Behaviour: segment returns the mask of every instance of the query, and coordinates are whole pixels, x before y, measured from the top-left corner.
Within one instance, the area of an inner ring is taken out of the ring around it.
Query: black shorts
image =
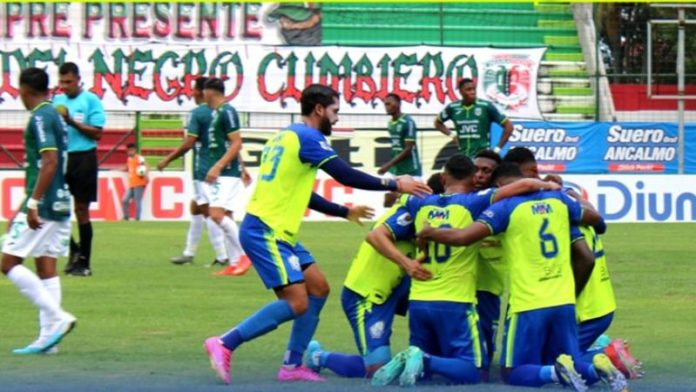
[[[98,165],[96,149],[93,150],[69,153],[66,177],[66,181],[73,196],[76,202],[87,203],[97,201]]]

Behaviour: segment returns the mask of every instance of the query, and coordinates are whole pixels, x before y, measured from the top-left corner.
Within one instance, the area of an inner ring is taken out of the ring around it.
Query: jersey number
[[[541,252],[544,257],[550,259],[556,257],[558,253],[558,244],[555,236],[551,233],[546,230],[548,230],[549,222],[548,218],[544,218],[543,222],[539,231]]]
[[[431,263],[445,263],[450,259],[451,255],[451,246],[432,242],[428,250],[428,258],[426,258],[426,262]],[[451,228],[451,226],[447,224],[444,224],[438,227],[441,228]]]
[[[262,156],[261,168],[264,173],[260,176],[263,181],[269,181],[273,180],[276,174],[280,160],[284,151],[284,147],[280,146],[268,146],[264,148]],[[271,164],[270,170],[268,170],[268,164]]]

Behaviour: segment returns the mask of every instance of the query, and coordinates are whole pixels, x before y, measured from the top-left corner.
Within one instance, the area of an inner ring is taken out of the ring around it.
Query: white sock
[[[202,233],[204,220],[205,219],[203,215],[192,215],[187,236],[186,243],[186,247],[182,255],[186,256],[193,257],[196,251],[199,244]]]
[[[59,305],[44,286],[39,278],[31,271],[23,265],[17,265],[11,269],[7,276],[10,281],[18,287],[19,291],[41,310],[45,312],[46,316],[50,319],[56,319],[62,316],[64,313]]]
[[[42,284],[59,307],[61,306],[62,298],[62,293],[60,279],[57,275],[56,277],[41,280]],[[40,338],[48,336],[49,327],[51,319],[44,310],[39,310],[40,334]]]
[[[239,231],[235,222],[228,216],[224,216],[220,226],[224,232],[227,248],[227,253],[230,265],[235,265],[239,258],[243,253],[243,252],[239,238]]]
[[[211,244],[216,254],[216,260],[221,261],[228,259],[226,247],[225,242],[225,238],[224,233],[220,227],[212,218],[208,218],[206,222],[208,230],[208,236]]]

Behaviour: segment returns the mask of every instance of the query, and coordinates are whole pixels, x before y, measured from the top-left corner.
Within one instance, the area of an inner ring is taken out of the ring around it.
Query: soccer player
[[[397,264],[378,253],[367,241],[363,241],[349,269],[341,295],[341,304],[353,332],[359,355],[325,351],[318,341],[311,341],[306,354],[307,367],[317,372],[324,368],[328,368],[339,376],[348,377],[371,377],[373,373],[391,359],[390,341],[393,319],[396,314],[405,315],[410,284],[408,274]],[[402,195],[396,203],[376,221],[373,228],[380,226],[393,215],[406,203],[408,195]],[[398,241],[396,245],[400,252],[410,258],[414,257],[415,245],[412,241]],[[431,175],[427,183],[434,193],[438,194],[444,191],[440,178],[441,173]],[[418,265],[414,263],[413,268],[418,269]]]
[[[195,82],[193,92],[193,98],[198,106],[190,113],[186,129],[186,138],[182,144],[157,164],[158,171],[164,170],[170,163],[183,155],[190,150],[193,150],[193,181],[194,197],[190,204],[191,214],[191,220],[187,234],[185,248],[182,255],[171,258],[171,262],[178,265],[192,263],[197,248],[199,244],[204,222],[208,230],[208,236],[216,255],[215,264],[228,265],[228,260],[223,230],[209,216],[210,191],[205,180],[209,168],[208,161],[208,131],[214,115],[213,111],[205,102],[203,92],[207,77],[198,77]]]
[[[97,142],[102,136],[106,118],[103,106],[99,98],[94,94],[82,89],[79,68],[75,63],[67,62],[59,67],[59,84],[62,94],[56,96],[52,101],[68,125],[68,156],[66,182],[74,199],[74,208],[79,230],[79,245],[71,236],[70,243],[70,254],[69,261],[64,271],[67,275],[80,276],[91,276],[93,271],[91,265],[91,256],[93,233],[90,217],[89,206],[91,202],[97,201],[98,177]]]
[[[409,298],[409,326],[411,347],[395,356],[390,362],[375,373],[372,384],[376,386],[389,385],[397,376],[402,386],[413,386],[420,375],[441,374],[453,383],[478,383],[480,379],[480,369],[487,359],[478,321],[475,292],[476,266],[479,249],[477,244],[469,247],[452,247],[433,244],[427,250],[423,266],[433,279],[412,280]],[[422,200],[411,198],[405,207],[368,235],[368,241],[383,255],[400,264],[406,265],[413,262],[396,250],[394,240],[413,239],[415,231],[420,229],[426,221],[435,227],[465,227],[495,200],[545,187],[558,188],[556,184],[532,180],[521,182],[495,192],[491,190],[474,193],[473,181],[475,166],[469,157],[457,153],[446,162],[443,178],[446,193],[428,197]]]
[[[490,125],[494,122],[499,124],[505,129],[497,145],[493,149],[497,154],[504,147],[513,130],[513,126],[510,120],[502,114],[498,110],[491,102],[476,98],[476,87],[472,79],[464,78],[458,82],[458,88],[463,100],[448,104],[436,118],[434,123],[435,128],[445,135],[451,137],[457,145],[459,152],[471,157],[481,150],[490,148],[491,144],[490,135]],[[454,131],[450,130],[445,124],[450,119],[454,125]]]
[[[61,308],[61,283],[56,271],[57,257],[67,255],[67,246],[70,235],[70,194],[66,184],[64,168],[66,162],[68,133],[65,122],[48,100],[49,77],[44,70],[37,68],[27,68],[21,72],[19,79],[19,94],[24,106],[32,113],[24,133],[24,141],[26,153],[25,180],[25,191],[27,198],[13,221],[8,238],[3,242],[1,270],[24,296],[39,308],[40,333],[37,339],[24,348],[14,350],[14,354],[37,354],[50,352],[75,325],[76,318]],[[37,274],[22,265],[24,259],[31,256],[35,258]]]
[[[416,127],[415,123],[411,117],[401,112],[401,99],[397,94],[389,93],[385,100],[385,108],[386,112],[391,118],[388,124],[388,130],[391,140],[391,159],[378,169],[378,174],[381,175],[388,173],[393,176],[408,175],[419,179],[422,175],[421,165],[416,144]],[[385,207],[392,205],[397,196],[392,193],[385,194]]]
[[[249,258],[245,256],[241,246],[239,230],[233,218],[232,213],[235,204],[240,198],[243,184],[242,179],[242,168],[240,164],[239,156],[242,146],[242,139],[239,131],[240,124],[237,112],[230,104],[226,103],[224,83],[221,79],[210,79],[205,83],[203,92],[205,101],[214,112],[213,118],[208,129],[208,159],[209,167],[205,179],[210,194],[209,213],[210,217],[222,230],[224,234],[229,266],[217,274],[230,275],[244,275],[252,265]]]
[[[281,381],[303,380],[314,381],[323,380],[317,374],[301,365],[303,355],[317,327],[320,312],[326,300],[329,289],[327,281],[314,262],[314,258],[297,241],[298,230],[306,207],[315,208],[319,198],[312,193],[317,170],[322,169],[342,184],[361,189],[410,193],[429,193],[429,187],[408,177],[393,179],[380,179],[356,170],[339,158],[326,139],[338,119],[339,101],[337,92],[326,86],[315,84],[304,89],[301,96],[302,123],[294,124],[279,132],[265,144],[255,190],[247,207],[247,212],[241,226],[241,241],[266,287],[274,290],[278,300],[268,304],[223,335],[209,338],[205,342],[205,347],[217,376],[226,383],[230,383],[230,363],[232,352],[243,343],[270,332],[282,323],[294,320],[287,351],[277,378]],[[351,218],[349,209],[343,209],[336,214]]]
[[[541,191],[530,194],[514,197],[495,204],[481,214],[477,221],[465,229],[437,229],[426,227],[419,235],[419,241],[431,241],[448,246],[468,246],[488,236],[504,232],[503,250],[510,265],[510,296],[501,361],[504,380],[512,385],[537,386],[559,381],[579,391],[588,390],[585,381],[592,383],[601,379],[610,384],[613,391],[623,391],[627,386],[625,378],[605,355],[596,355],[591,365],[582,360],[579,352],[575,314],[575,289],[570,260],[570,223],[600,225],[602,219],[595,211],[583,208],[580,204],[560,191]],[[496,171],[495,180],[499,187],[522,178],[519,166],[504,162]]]
[[[137,146],[133,143],[128,143],[127,148],[128,159],[127,162],[128,184],[128,190],[123,200],[123,211],[125,220],[129,220],[130,206],[131,199],[134,201],[136,208],[136,220],[140,220],[142,209],[142,199],[145,188],[148,182],[148,173],[147,164],[144,157],[137,153]]]

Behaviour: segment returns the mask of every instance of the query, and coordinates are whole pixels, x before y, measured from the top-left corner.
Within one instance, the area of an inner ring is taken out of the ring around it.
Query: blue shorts
[[[579,348],[581,353],[586,352],[599,336],[608,330],[613,318],[613,312],[608,314],[594,319],[584,321],[578,325]]]
[[[410,345],[417,346],[426,353],[446,358],[455,358],[469,361],[479,368],[487,366],[487,354],[486,354],[477,313],[473,303],[460,303],[445,301],[421,301],[411,300],[409,304],[409,317]]]
[[[246,214],[240,226],[240,241],[243,248],[266,287],[275,289],[295,283],[304,282],[303,270],[314,262],[313,256],[299,243],[292,245],[276,237],[273,230],[255,216]]]
[[[553,363],[559,354],[570,354],[575,360],[579,360],[579,352],[577,326],[575,315],[575,306],[570,304],[521,312],[508,315],[506,322],[501,359],[501,367],[510,368],[528,364],[539,365],[549,365]]]
[[[498,327],[500,315],[500,297],[492,293],[485,291],[477,291],[477,313],[478,313],[482,332],[488,355],[489,363],[495,351],[495,345],[496,335]]]
[[[379,347],[390,345],[393,320],[399,305],[408,298],[410,279],[406,276],[382,304],[375,304],[369,301],[364,297],[345,287],[343,289],[341,296],[342,307],[353,331],[356,344],[360,354],[365,356]]]

